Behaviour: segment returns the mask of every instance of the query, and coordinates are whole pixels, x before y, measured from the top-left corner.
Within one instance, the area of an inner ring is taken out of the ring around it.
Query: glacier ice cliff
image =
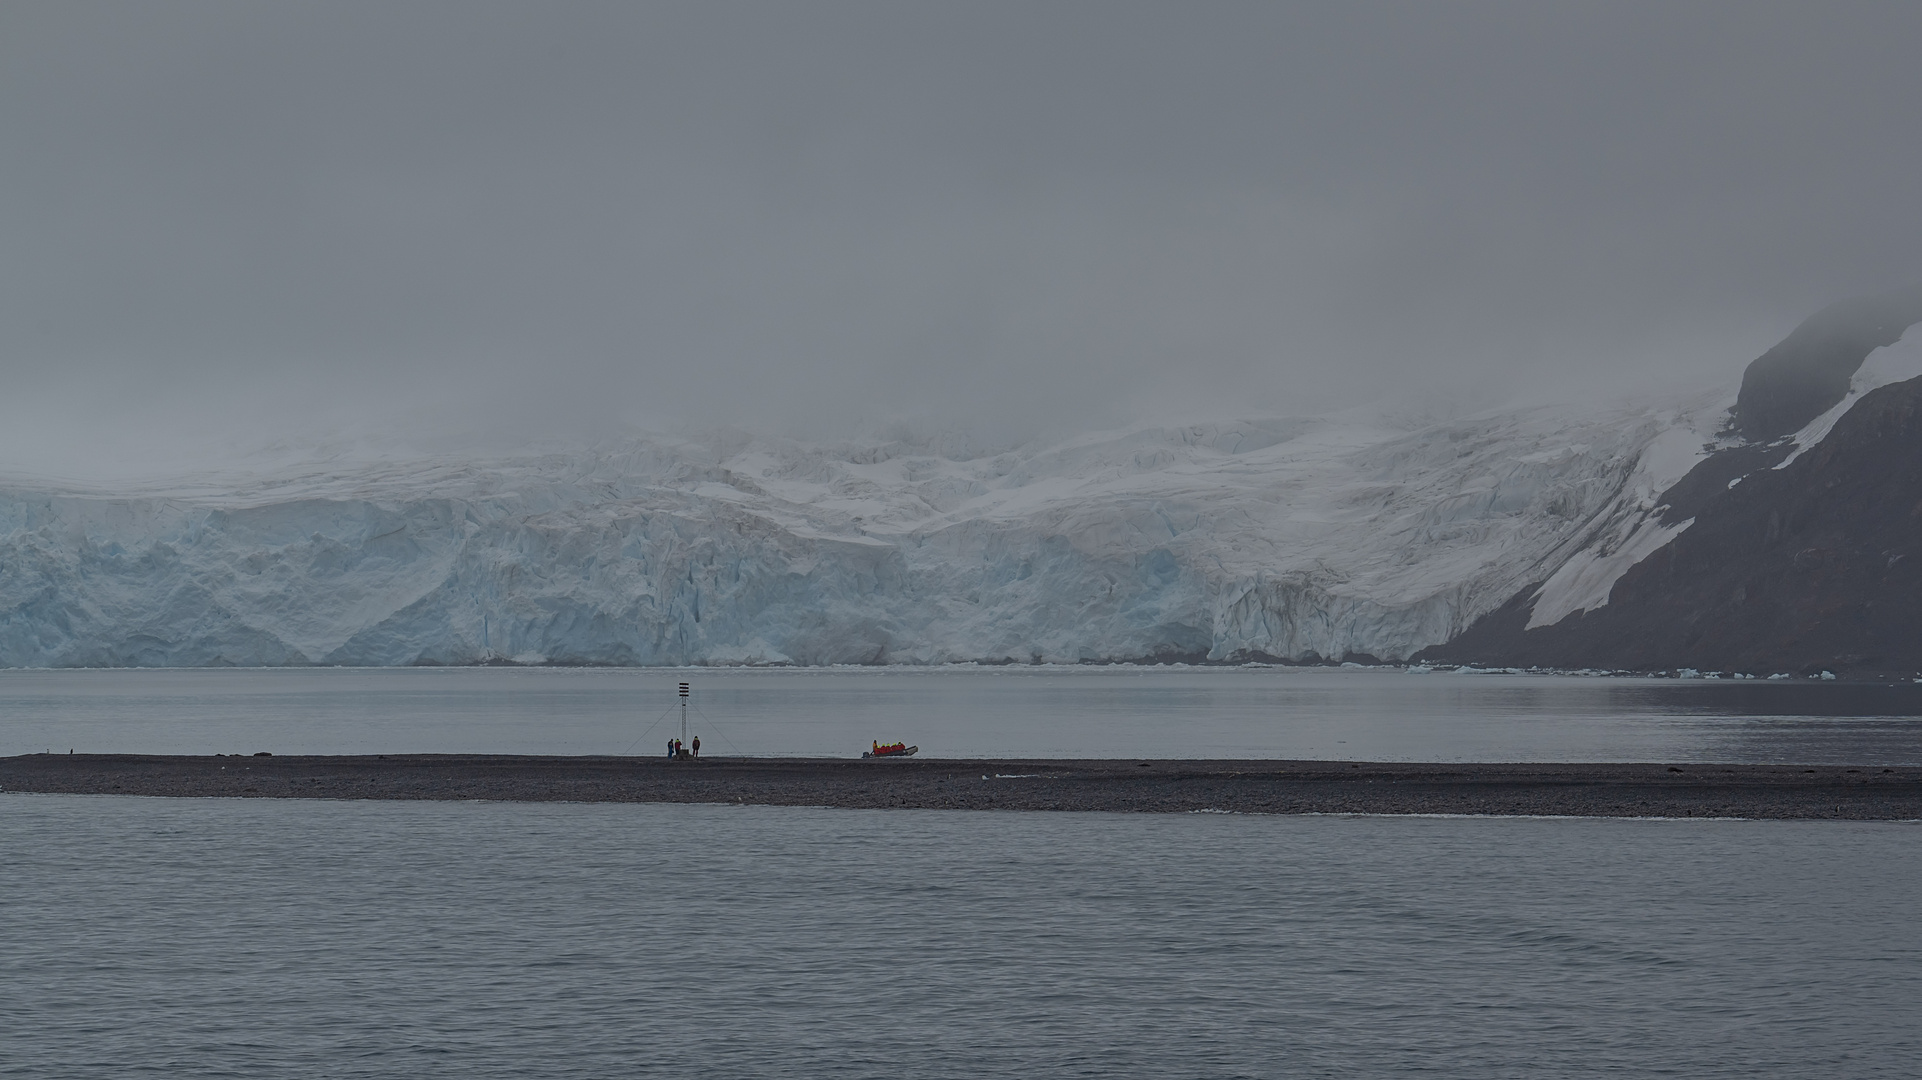
[[[19,477],[0,483],[0,666],[564,663],[623,665],[1208,659],[1402,658],[1449,639],[1523,588],[1545,581],[1611,529],[1633,531],[1662,480],[1728,414],[1725,394],[1686,403],[1515,408],[1428,424],[1379,413],[1126,429],[1012,447],[980,447],[959,436],[879,437],[830,445],[722,434],[704,438],[645,437],[597,447],[474,458],[419,456],[317,460],[223,478],[102,488]],[[1585,579],[1561,603],[1577,611],[1613,579]]]

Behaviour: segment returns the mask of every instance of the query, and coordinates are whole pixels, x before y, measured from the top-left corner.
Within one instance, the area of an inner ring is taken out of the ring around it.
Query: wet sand
[[[1922,767],[1650,764],[1438,764],[1306,761],[857,759],[719,758],[675,762],[664,758],[449,755],[210,757],[40,754],[0,759],[0,791],[199,797],[717,803],[848,807],[1149,812],[1333,813],[1715,817],[1882,820],[1922,819]]]

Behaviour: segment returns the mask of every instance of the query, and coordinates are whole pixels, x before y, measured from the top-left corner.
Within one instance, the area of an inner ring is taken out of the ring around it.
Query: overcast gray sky
[[[0,466],[70,471],[227,439],[339,429],[593,436],[627,424],[830,431],[901,415],[954,424],[1101,423],[1135,416],[1314,411],[1434,386],[1483,395],[1576,393],[1727,375],[1829,299],[1922,279],[1922,5],[1715,3],[847,3],[91,2],[7,0],[0,10]]]

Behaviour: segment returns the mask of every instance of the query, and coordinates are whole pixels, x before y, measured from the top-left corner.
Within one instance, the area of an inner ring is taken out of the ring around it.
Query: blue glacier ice
[[[1139,427],[989,449],[953,435],[879,437],[829,444],[742,436],[636,437],[612,444],[478,457],[395,453],[317,458],[232,474],[103,486],[16,477],[0,483],[0,666],[400,665],[499,662],[645,665],[1068,662],[1153,658],[1403,658],[1452,634],[1580,553],[1602,527],[1635,517],[1727,412],[1721,397],[1684,402],[1515,408],[1435,422],[1365,411],[1329,417]]]

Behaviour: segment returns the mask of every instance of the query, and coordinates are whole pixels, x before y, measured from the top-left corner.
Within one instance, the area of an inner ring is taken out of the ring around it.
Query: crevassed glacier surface
[[[1124,429],[984,453],[959,437],[876,439],[832,445],[721,435],[705,438],[648,437],[592,448],[467,459],[411,456],[284,466],[238,479],[93,488],[20,478],[0,485],[0,664],[12,666],[556,663],[607,664],[1053,662],[1151,658],[1400,658],[1447,639],[1527,585],[1543,581],[1608,525],[1645,504],[1650,457],[1692,438],[1725,402],[1514,409],[1424,426],[1371,415]]]

